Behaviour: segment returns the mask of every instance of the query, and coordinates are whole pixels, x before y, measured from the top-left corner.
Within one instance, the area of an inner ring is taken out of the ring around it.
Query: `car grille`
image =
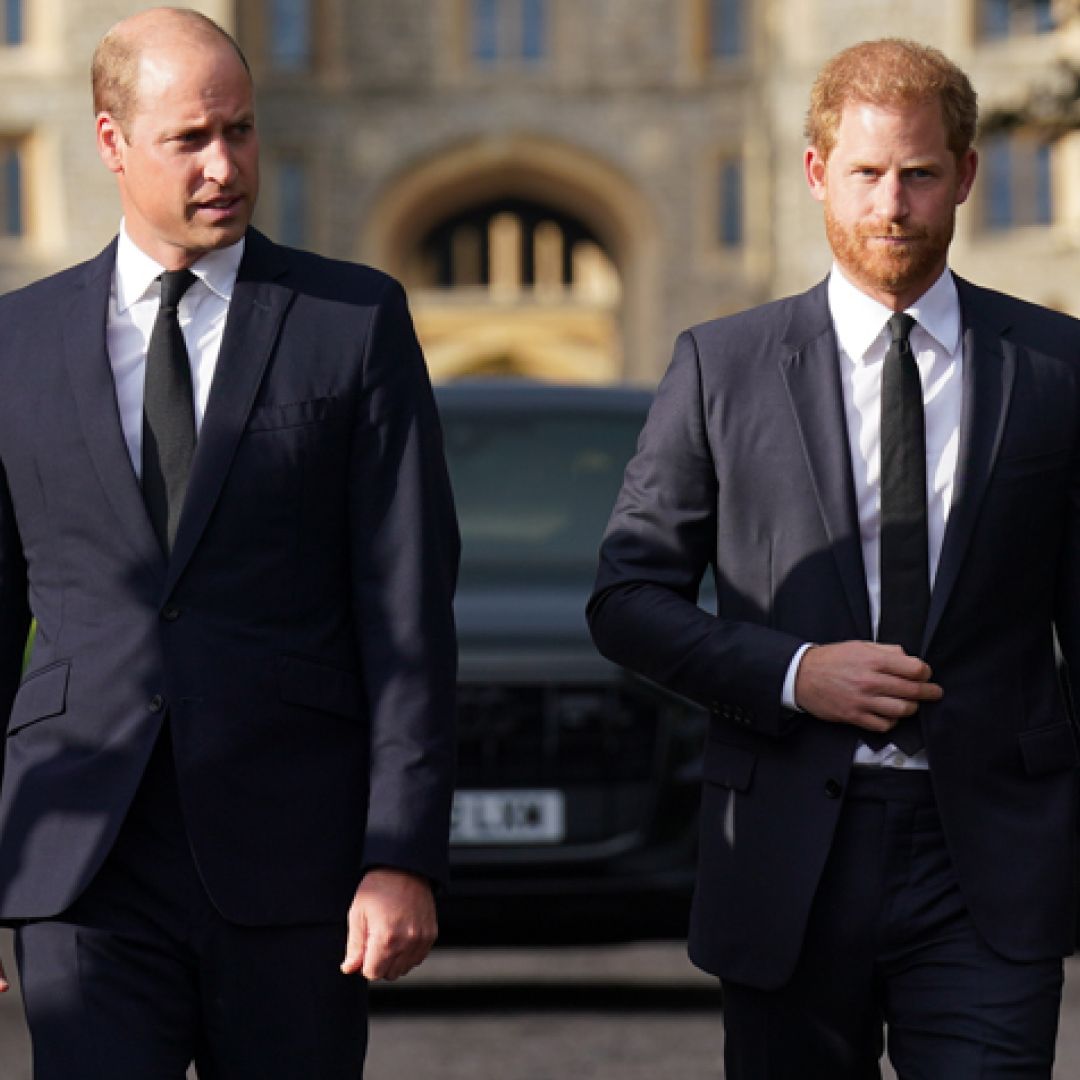
[[[462,685],[458,691],[458,787],[557,786],[645,781],[655,774],[660,730],[660,711],[656,699],[629,692],[625,687],[573,688],[545,685]]]

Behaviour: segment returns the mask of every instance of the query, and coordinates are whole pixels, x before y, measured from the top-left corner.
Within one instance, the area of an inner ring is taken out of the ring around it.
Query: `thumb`
[[[348,916],[348,932],[345,955],[341,968],[343,974],[354,974],[362,968],[364,959],[367,931],[367,922],[363,908],[360,904],[354,903],[350,908]]]

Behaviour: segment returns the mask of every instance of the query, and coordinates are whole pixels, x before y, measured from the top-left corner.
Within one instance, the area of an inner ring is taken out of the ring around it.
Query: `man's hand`
[[[10,986],[6,978],[2,962],[0,962],[0,993],[3,993],[9,990]]]
[[[373,869],[366,873],[356,892],[348,913],[348,936],[346,954],[340,969],[346,974],[360,973],[369,980],[395,980],[422,962],[436,940],[438,928],[433,893],[427,880],[407,872],[390,869]]]
[[[801,708],[822,720],[850,724],[873,732],[888,732],[901,719],[914,713],[920,702],[937,701],[943,696],[942,688],[931,681],[931,668],[921,659],[907,655],[900,646],[860,641],[838,643],[811,647],[802,657],[796,677],[795,698]]]

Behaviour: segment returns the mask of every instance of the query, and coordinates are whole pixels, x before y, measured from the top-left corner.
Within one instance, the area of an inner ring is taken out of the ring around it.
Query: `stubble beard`
[[[857,283],[892,294],[904,293],[920,285],[928,287],[945,261],[955,228],[955,212],[937,228],[901,225],[894,223],[861,223],[850,227],[837,220],[830,206],[826,204],[824,213],[826,237],[836,260]],[[903,237],[912,242],[892,247],[874,245],[873,238],[882,236]]]

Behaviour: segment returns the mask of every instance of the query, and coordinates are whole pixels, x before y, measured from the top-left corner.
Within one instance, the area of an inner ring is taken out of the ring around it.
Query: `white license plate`
[[[555,790],[521,790],[487,791],[466,790],[455,792],[451,825],[451,843],[456,845],[549,844],[561,842],[565,834],[565,800],[562,792]]]

